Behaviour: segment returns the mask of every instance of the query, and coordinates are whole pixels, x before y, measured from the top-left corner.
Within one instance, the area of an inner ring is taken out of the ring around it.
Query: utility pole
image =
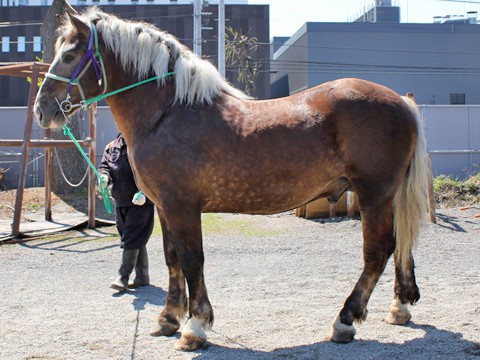
[[[193,43],[194,53],[201,57],[202,55],[202,26],[201,22],[202,8],[201,0],[194,0],[194,8],[193,15],[194,19],[193,28]]]
[[[218,69],[221,75],[225,78],[225,7],[224,0],[219,0],[218,11]]]

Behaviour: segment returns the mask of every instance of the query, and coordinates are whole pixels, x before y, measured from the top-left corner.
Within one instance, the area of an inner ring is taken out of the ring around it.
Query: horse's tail
[[[426,191],[428,168],[428,157],[423,124],[422,119],[415,102],[411,97],[402,97],[405,101],[417,120],[417,141],[415,151],[404,179],[396,194],[394,202],[394,231],[396,238],[396,258],[401,261],[402,268],[405,268],[406,263],[410,260],[413,246],[414,247],[420,231],[421,224],[425,218],[428,210],[428,205]]]

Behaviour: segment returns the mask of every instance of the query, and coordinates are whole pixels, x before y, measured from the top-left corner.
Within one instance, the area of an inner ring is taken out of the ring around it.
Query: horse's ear
[[[78,12],[66,1],[64,1],[64,5],[65,9],[63,10],[61,14],[56,14],[57,19],[58,23],[63,25],[67,23],[69,20],[69,19],[68,15],[65,14],[66,12],[72,14],[78,14]]]
[[[71,23],[76,29],[78,32],[82,34],[88,39],[90,33],[90,29],[89,25],[84,22],[78,15],[74,14],[73,15],[70,11],[66,11],[66,14],[68,18]]]
[[[64,3],[65,9],[65,11],[69,12],[73,14],[78,14],[78,13],[66,0]]]
[[[63,25],[67,23],[69,19],[68,18],[66,15],[62,14],[56,14],[56,17],[59,24]]]

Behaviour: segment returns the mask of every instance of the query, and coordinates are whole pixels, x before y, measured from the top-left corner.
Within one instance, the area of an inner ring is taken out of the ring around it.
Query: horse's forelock
[[[55,43],[55,53],[56,55],[59,51],[64,40],[63,36],[59,36],[61,37],[58,37]]]

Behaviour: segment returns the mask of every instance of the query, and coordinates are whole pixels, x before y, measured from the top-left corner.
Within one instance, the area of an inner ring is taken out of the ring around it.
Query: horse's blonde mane
[[[147,78],[152,72],[156,75],[163,75],[172,70],[175,71],[176,100],[187,104],[204,103],[211,104],[213,100],[219,93],[224,92],[235,97],[244,99],[249,98],[246,94],[230,85],[210,62],[201,59],[180,42],[172,35],[159,29],[148,23],[123,20],[113,15],[105,13],[94,6],[84,12],[81,16],[87,23],[93,22],[107,47],[119,57],[122,65],[127,71],[131,71],[137,75],[139,80]],[[167,81],[164,77],[158,81],[162,86]]]

